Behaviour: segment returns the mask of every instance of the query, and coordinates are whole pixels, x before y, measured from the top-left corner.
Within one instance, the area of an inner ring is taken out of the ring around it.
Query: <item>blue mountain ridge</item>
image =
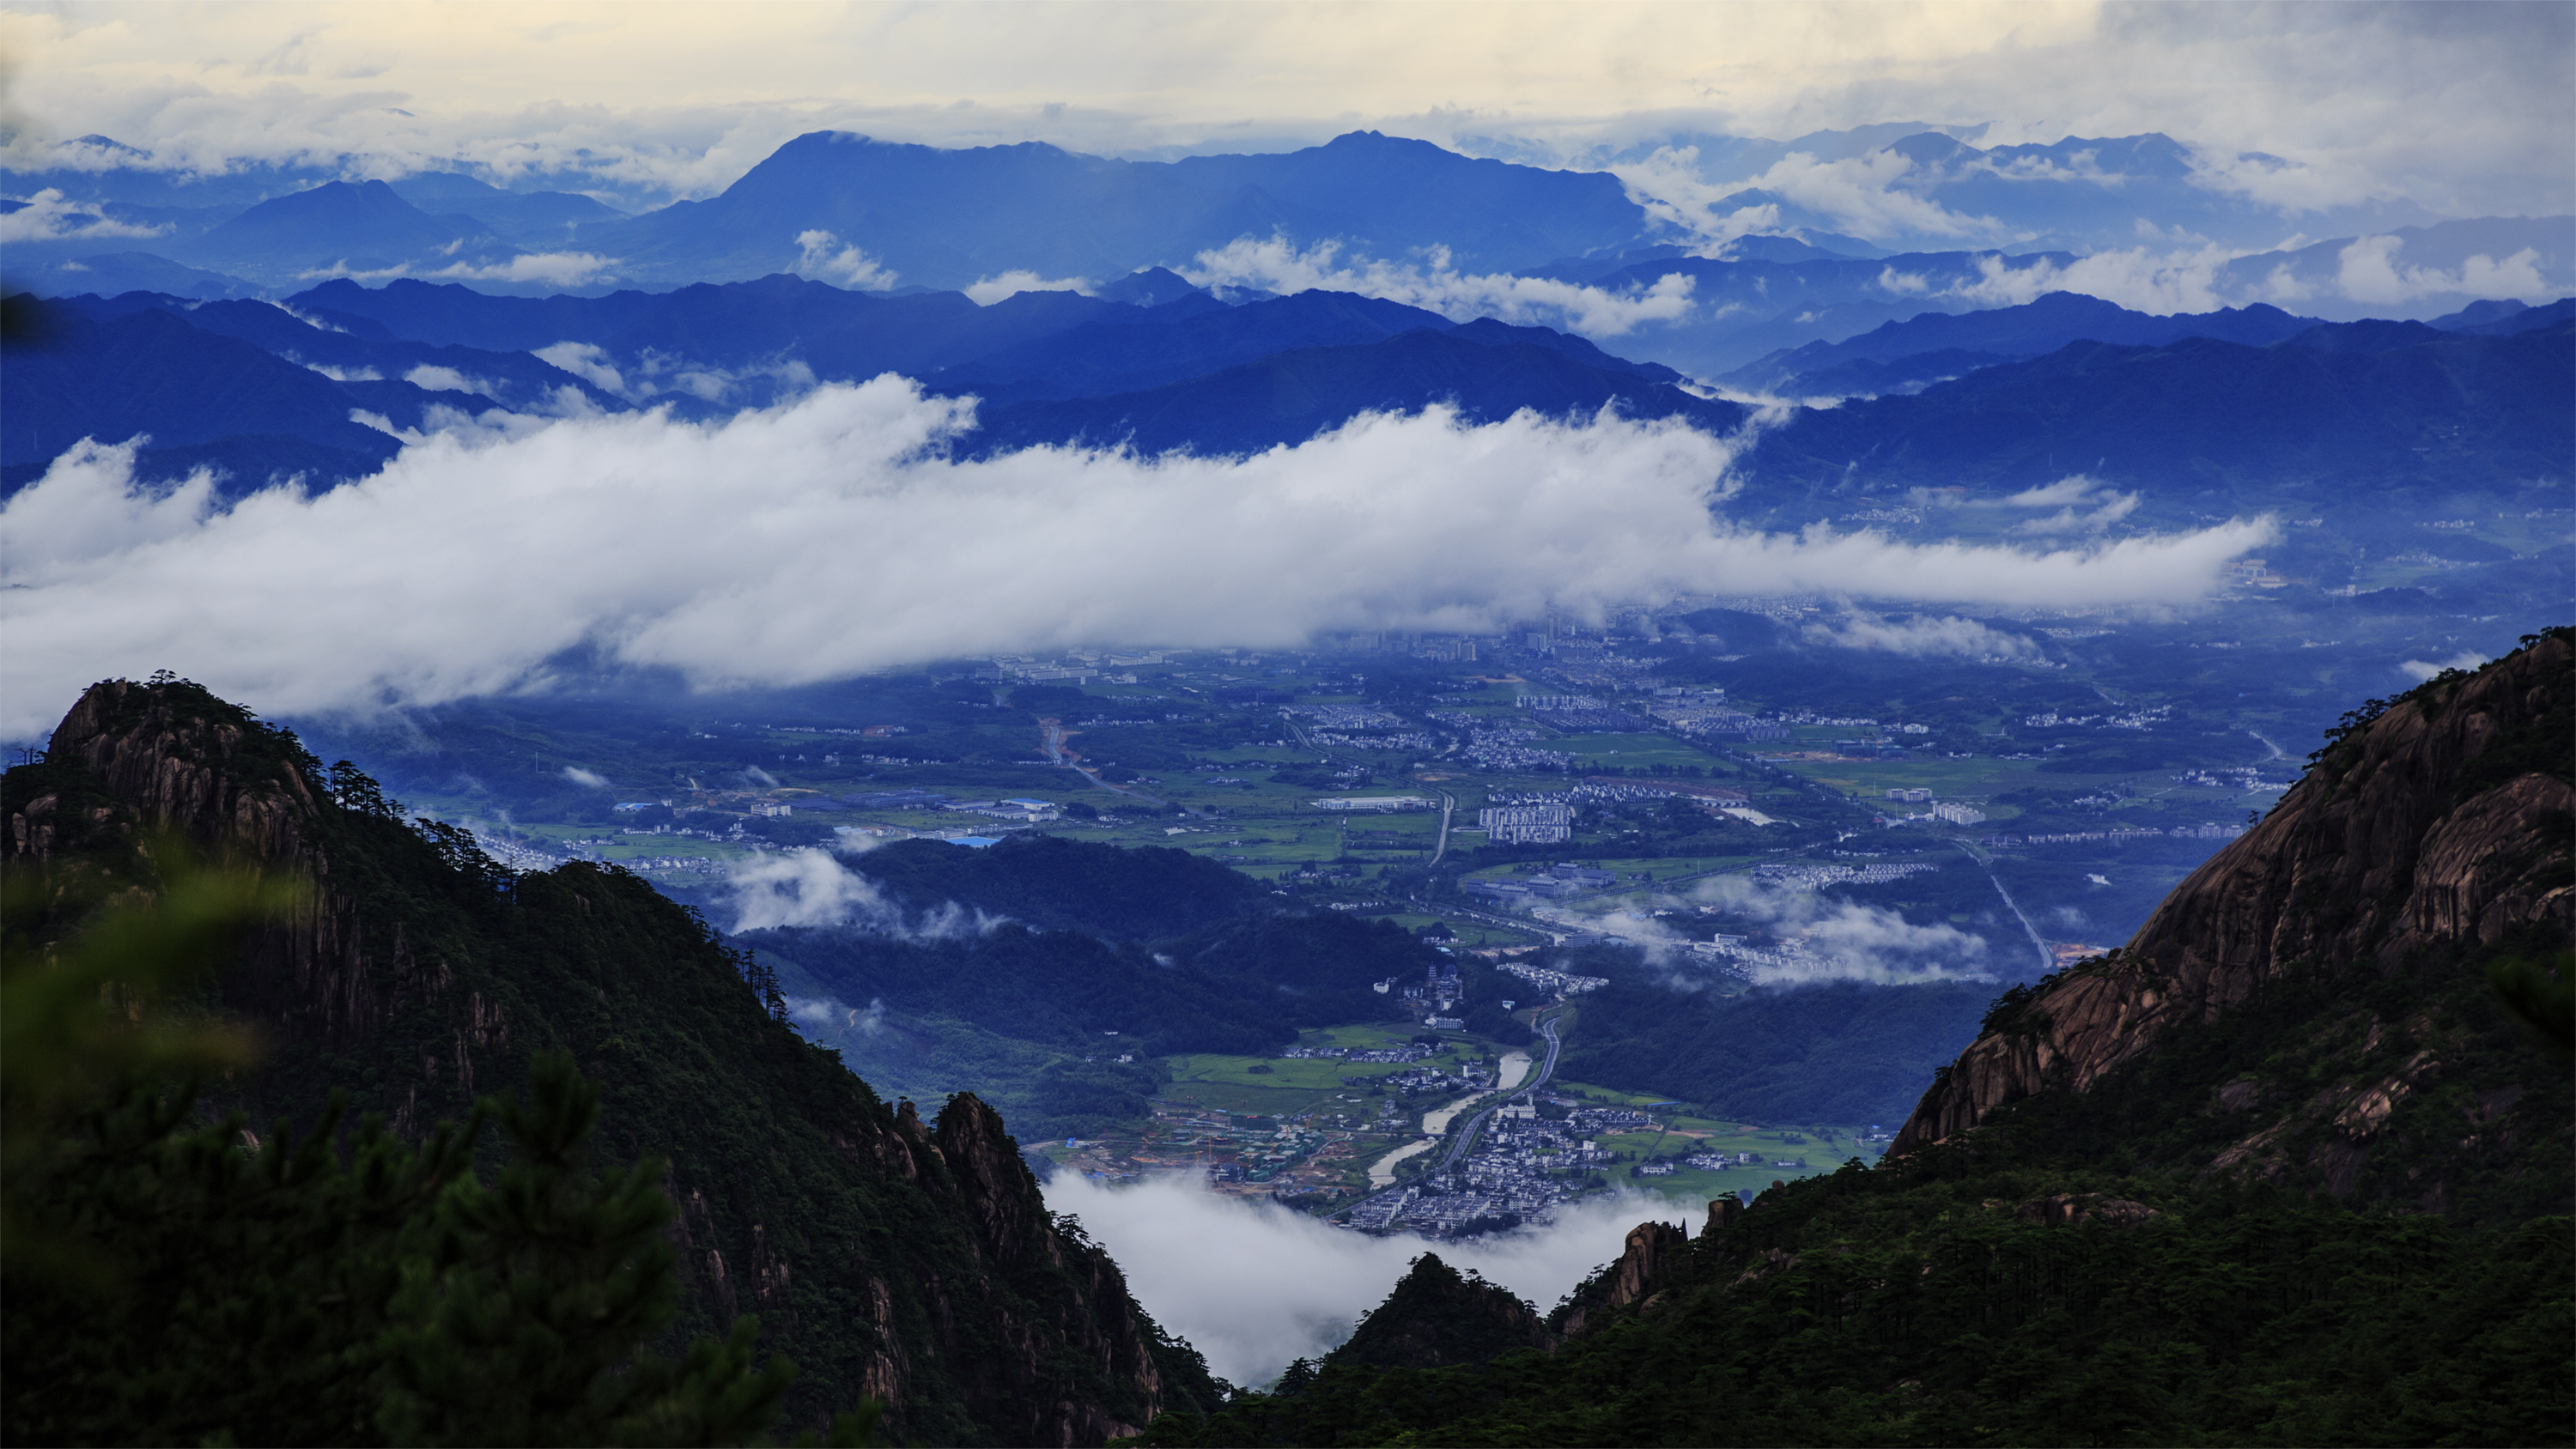
[[[899,371],[939,393],[990,398],[978,452],[1083,437],[1228,452],[1300,440],[1362,412],[1455,402],[1469,419],[1497,419],[1527,406],[1554,415],[1589,413],[1614,400],[1631,416],[1685,416],[1709,427],[1734,427],[1742,411],[1682,392],[1671,370],[1616,357],[1577,337],[1484,319],[1467,325],[1379,299],[1316,292],[1229,308],[1195,292],[1149,307],[1052,292],[1026,293],[980,308],[957,293],[888,298],[783,276],[755,282],[593,298],[506,298],[409,281],[374,290],[335,280],[279,305],[141,294],[46,304],[67,323],[44,348],[12,347],[0,360],[11,395],[48,398],[43,426],[13,433],[0,484],[22,487],[77,437],[152,439],[142,461],[150,477],[213,460],[232,474],[227,492],[245,492],[284,472],[321,485],[370,472],[396,449],[393,437],[349,419],[360,410],[407,430],[426,426],[432,408],[617,411],[648,403],[704,418],[783,397],[800,374],[848,382]],[[580,377],[531,354],[562,340],[588,344]],[[1014,413],[1015,404],[1108,397],[1098,408]],[[1271,378],[1269,401],[1251,408],[1235,397],[1255,374]],[[684,368],[696,392],[652,383]],[[708,388],[729,367],[743,370],[720,397]],[[146,331],[162,345],[155,351],[123,340]]]
[[[1588,416],[1608,406],[1634,419],[1680,418],[1713,433],[1740,427],[1750,411],[1738,404],[1706,400],[1632,369],[1591,367],[1560,348],[1532,343],[1518,334],[1535,330],[1481,325],[1447,330],[1419,329],[1366,345],[1293,349],[1205,376],[1144,391],[1102,397],[1016,403],[982,410],[974,449],[988,455],[1040,444],[1123,445],[1148,456],[1178,449],[1206,455],[1247,453],[1300,443],[1365,412],[1413,414],[1437,403],[1454,406],[1465,423],[1495,422],[1527,409],[1549,417]]]
[[[10,399],[10,422],[0,433],[0,494],[17,492],[83,436],[110,444],[146,436],[138,461],[144,476],[168,479],[208,465],[227,474],[221,492],[229,496],[253,491],[280,474],[323,486],[372,473],[399,450],[400,440],[351,416],[362,410],[406,431],[425,427],[435,407],[475,414],[496,405],[556,411],[573,405],[563,392],[578,394],[584,407],[614,412],[628,404],[532,356],[359,337],[313,326],[270,303],[238,300],[191,305],[183,298],[133,296],[52,303],[43,337],[0,348],[0,387]]]
[[[2038,358],[1989,366],[1910,396],[1888,396],[1800,412],[1790,425],[1765,432],[1745,463],[1755,484],[1739,502],[1794,518],[1846,501],[1940,489],[1983,495],[2046,484],[2080,472],[2109,487],[2138,490],[2149,516],[2172,522],[2282,508],[2336,518],[2406,503],[2432,504],[2458,490],[2490,490],[2502,496],[2563,494],[2576,475],[2576,326],[2568,321],[2500,338],[2471,336],[2402,323],[2319,324],[2264,347],[2196,336],[2150,347],[2081,340]]]
[[[846,132],[815,132],[792,139],[719,195],[581,233],[584,245],[614,253],[637,280],[731,280],[784,269],[798,261],[806,232],[826,231],[912,284],[948,288],[1022,268],[1052,277],[1111,277],[1148,264],[1174,265],[1241,238],[1280,235],[1307,244],[1342,238],[1378,257],[1443,246],[1462,269],[1502,271],[1628,243],[1643,236],[1648,220],[1615,177],[1471,159],[1423,142],[1359,131],[1295,152],[1135,162],[1080,155],[1044,143],[953,149],[884,142]]]
[[[1930,378],[1966,370],[1955,363],[1967,357],[1983,359],[1972,366],[2041,355],[2082,339],[2126,345],[2158,345],[2194,336],[2258,345],[2283,340],[2317,324],[2318,319],[2298,317],[2263,303],[2200,314],[2154,315],[2130,310],[2096,297],[2054,291],[2025,304],[1966,313],[1927,312],[1836,343],[1818,342],[1780,351],[1725,375],[1719,381],[1750,390],[1781,390],[1813,395],[1840,395],[1853,390],[1834,385],[1855,364],[1880,364],[1880,376],[1899,377],[1909,372]],[[1937,359],[1931,366],[1884,368],[1928,357]]]

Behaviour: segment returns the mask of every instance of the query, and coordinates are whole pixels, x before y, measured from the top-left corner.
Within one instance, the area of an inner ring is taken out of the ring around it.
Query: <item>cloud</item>
[[[1976,278],[1948,287],[1945,292],[1985,307],[2025,305],[2046,293],[2064,291],[2097,297],[2136,311],[2159,315],[2214,311],[2229,304],[2220,287],[2222,268],[2238,254],[2213,245],[2192,250],[2156,252],[2144,247],[2101,251],[2063,264],[2047,257],[2006,258],[1991,256],[1979,258]]]
[[[736,932],[786,927],[850,927],[917,941],[941,941],[986,936],[1009,919],[947,901],[910,919],[900,903],[886,896],[874,881],[842,865],[834,851],[806,848],[761,854],[734,864],[721,889],[737,913]]]
[[[796,238],[801,253],[793,270],[797,275],[825,281],[856,290],[889,291],[898,281],[898,273],[882,267],[856,246],[844,246],[831,231],[817,229],[801,232]]]
[[[320,281],[346,278],[363,284],[415,277],[456,281],[488,281],[538,284],[561,288],[577,287],[613,278],[617,259],[584,252],[520,254],[498,263],[481,264],[461,262],[422,272],[408,262],[380,268],[352,268],[344,258],[327,267],[302,269],[295,274],[299,280]]]
[[[2435,662],[2412,659],[2402,661],[2396,668],[2415,682],[2420,683],[2448,670],[2472,670],[2487,662],[2487,656],[2473,651],[2464,651],[2446,660]]]
[[[1359,1318],[1382,1302],[1415,1257],[1430,1250],[1461,1271],[1473,1268],[1545,1312],[1600,1265],[1619,1257],[1626,1231],[1642,1221],[1659,1219],[1696,1231],[1705,1217],[1661,1200],[1625,1194],[1576,1206],[1546,1228],[1461,1243],[1434,1244],[1408,1234],[1380,1238],[1337,1228],[1266,1202],[1222,1196],[1177,1175],[1112,1187],[1060,1171],[1044,1189],[1051,1209],[1077,1215],[1088,1234],[1116,1258],[1138,1300],[1164,1328],[1193,1342],[1219,1376],[1246,1386],[1268,1384],[1296,1357],[1317,1355],[1342,1341]]]
[[[2056,513],[2015,523],[2008,532],[2018,535],[2041,536],[2099,533],[2135,512],[2141,499],[2137,492],[2120,493],[2080,473],[2047,485],[2029,489],[2003,500],[2004,506],[2035,507],[2063,504]]]
[[[134,485],[131,474],[137,452],[150,441],[146,434],[108,446],[86,438],[57,458],[47,471],[46,481],[60,480],[56,487],[29,487],[0,506],[0,587],[45,588],[121,551],[186,538],[199,530],[215,513],[215,475],[208,469],[195,470],[173,488]],[[0,678],[6,678],[7,666],[0,662]]]
[[[853,1031],[863,1036],[873,1036],[882,1029],[886,1008],[881,998],[872,998],[866,1008],[852,1008],[837,1000],[829,998],[803,998],[788,996],[787,1001],[791,1016],[804,1027],[838,1027]]]
[[[724,890],[736,913],[735,932],[791,927],[900,925],[900,905],[886,898],[873,881],[843,868],[831,853],[817,848],[762,854],[737,862],[728,873]]]
[[[564,341],[531,351],[532,355],[615,396],[633,398],[620,372],[612,363],[606,349],[596,344],[573,341]]]
[[[564,778],[576,784],[595,789],[608,789],[612,783],[604,776],[581,767],[566,765],[562,772]]]
[[[1178,273],[1201,287],[1242,287],[1286,295],[1309,290],[1339,291],[1396,301],[1461,322],[1489,316],[1508,323],[1553,325],[1594,336],[1620,336],[1644,323],[1678,321],[1692,313],[1693,278],[1671,273],[1639,291],[1617,292],[1550,279],[1491,274],[1464,275],[1455,271],[1446,248],[1435,248],[1420,266],[1344,256],[1341,241],[1326,241],[1302,251],[1282,236],[1265,240],[1242,237],[1222,248],[1202,252]]]
[[[1991,979],[1986,939],[1944,923],[1919,926],[1892,910],[1833,897],[1795,885],[1740,875],[1710,877],[1691,892],[1687,901],[1762,923],[1776,936],[1800,942],[1804,948],[1754,966],[1751,975],[1758,985],[1802,985],[1844,980],[1889,984]],[[1663,964],[1676,985],[1695,985],[1689,957],[1666,953]]]
[[[533,351],[532,355],[612,395],[637,403],[668,394],[683,394],[709,403],[746,402],[767,403],[804,394],[817,384],[811,366],[799,359],[780,359],[735,369],[692,363],[684,357],[647,348],[623,364],[602,345],[565,340]],[[581,407],[557,407],[555,413],[566,415],[587,410]]]
[[[126,152],[60,139],[102,133],[152,148],[145,165],[222,171],[232,158],[361,159],[368,175],[463,167],[504,182],[528,176],[655,201],[712,194],[791,136],[822,128],[956,147],[1047,142],[1094,154],[1135,156],[1291,149],[1362,127],[1494,150],[1573,158],[1685,132],[1779,137],[1907,117],[1993,117],[1992,141],[2163,133],[2226,156],[2253,148],[2290,158],[2300,173],[2244,183],[2306,189],[2279,202],[2313,205],[2398,190],[2447,215],[2556,213],[2571,206],[2569,8],[2561,5],[1951,5],[1381,7],[1356,30],[1275,5],[1216,6],[1178,26],[1154,8],[1029,7],[998,28],[976,7],[888,9],[861,20],[834,6],[597,6],[507,26],[447,27],[408,7],[352,7],[316,28],[300,6],[176,6],[146,25],[114,10],[21,7],[0,13],[0,47],[13,57],[9,160],[20,167],[113,165]]]
[[[489,380],[466,375],[453,368],[442,365],[422,364],[415,367],[404,375],[403,381],[429,391],[449,391],[476,394],[499,401],[499,385]]]
[[[1890,652],[1916,657],[1961,657],[1989,662],[2034,663],[2045,659],[2044,652],[2028,638],[2000,631],[1975,620],[1949,616],[1918,616],[1896,621],[1863,616],[1848,620],[1838,628],[1824,624],[1809,624],[1802,633],[1807,642],[1833,647]]]
[[[549,252],[516,255],[501,263],[479,265],[459,263],[431,272],[427,276],[455,280],[474,280],[540,284],[562,288],[578,287],[613,278],[617,259],[584,252]]]
[[[1607,168],[1628,186],[1631,197],[1654,216],[1701,239],[1710,252],[1742,235],[1779,231],[1782,213],[1775,200],[1750,201],[1722,211],[1732,197],[1747,191],[1763,193],[1826,219],[1831,229],[1873,241],[1913,235],[1962,242],[2007,239],[2007,228],[1994,218],[1962,216],[1902,187],[1914,165],[1906,156],[1887,150],[1825,161],[1805,152],[1792,152],[1752,178],[1714,182],[1702,178],[1697,147],[1660,148],[1644,162]]]
[[[335,381],[344,382],[382,380],[382,374],[370,365],[353,368],[344,368],[330,364],[304,363],[307,368]]]
[[[2459,271],[2447,273],[2436,267],[2399,268],[2395,260],[2405,240],[2392,234],[2358,238],[2338,252],[2337,285],[2354,301],[2392,306],[2430,295],[2466,295],[2479,298],[2515,298],[2537,301],[2552,291],[2540,274],[2538,252],[2527,246],[2501,261],[2483,254],[2468,256]]]
[[[2071,504],[2085,499],[2099,484],[2087,475],[2079,473],[2010,495],[2001,501],[2003,506],[2034,508]]]
[[[1011,296],[1028,291],[1072,291],[1088,296],[1094,289],[1089,279],[1077,278],[1047,279],[1030,270],[1012,270],[995,277],[984,278],[963,289],[965,295],[979,306],[990,306]]]
[[[25,204],[0,216],[0,245],[51,241],[155,237],[168,232],[168,226],[135,224],[111,219],[87,204],[67,202],[59,189],[46,188],[25,199]]]
[[[657,411],[532,419],[418,435],[378,475],[316,495],[270,488],[217,515],[173,506],[133,480],[131,450],[74,448],[0,509],[0,627],[11,641],[0,674],[0,737],[29,738],[96,678],[169,666],[269,714],[445,700],[539,684],[557,655],[581,649],[608,663],[675,669],[704,687],[820,682],[923,659],[1112,642],[1283,648],[1336,629],[1486,630],[1557,607],[1582,614],[1689,593],[1859,592],[1887,601],[2062,606],[2186,602],[2213,594],[2228,561],[2274,536],[2268,519],[2059,548],[1899,542],[1874,532],[1757,533],[1722,516],[1739,442],[1666,421],[1513,419],[1471,427],[1441,407],[1410,417],[1365,416],[1312,441],[1237,459],[1040,448],[971,461],[945,451],[971,427],[973,400],[938,399],[892,375],[703,425]]]

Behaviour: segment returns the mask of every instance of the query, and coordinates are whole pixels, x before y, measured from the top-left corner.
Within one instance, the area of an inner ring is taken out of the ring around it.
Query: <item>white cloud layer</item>
[[[1705,1219],[1667,1202],[1625,1194],[1572,1209],[1550,1227],[1459,1244],[1435,1244],[1407,1235],[1376,1239],[1269,1205],[1216,1194],[1177,1175],[1109,1188],[1070,1173],[1058,1173],[1045,1190],[1051,1209],[1077,1215],[1088,1234],[1116,1258],[1140,1304],[1166,1329],[1192,1341],[1219,1376],[1241,1385],[1267,1385],[1295,1358],[1315,1356],[1344,1340],[1355,1322],[1384,1300],[1414,1258],[1429,1250],[1460,1271],[1475,1269],[1545,1312],[1596,1268],[1620,1255],[1626,1230],[1647,1219],[1670,1222],[1696,1233]]]
[[[1518,325],[1551,325],[1594,336],[1618,336],[1645,322],[1675,322],[1691,315],[1694,280],[1681,274],[1661,277],[1650,287],[1622,293],[1550,279],[1497,274],[1459,274],[1445,248],[1435,248],[1421,265],[1345,256],[1341,242],[1327,241],[1302,250],[1280,236],[1263,241],[1245,236],[1221,248],[1202,252],[1178,274],[1202,287],[1241,287],[1287,295],[1315,289],[1361,294],[1428,310],[1460,322],[1486,317]]]
[[[989,306],[1022,292],[1035,291],[1069,291],[1091,296],[1093,289],[1090,280],[1082,278],[1047,279],[1032,270],[1009,270],[997,276],[983,278],[963,289],[966,296],[978,306]]]
[[[93,208],[66,201],[60,189],[40,189],[16,209],[0,215],[0,245],[45,241],[130,239],[160,236],[169,229],[165,226],[130,223],[106,217]]]
[[[850,927],[921,942],[986,935],[1009,918],[962,906],[952,900],[910,916],[899,902],[885,895],[874,881],[844,866],[830,850],[806,848],[758,855],[733,863],[720,891],[736,912],[735,932],[791,927]],[[844,832],[845,852],[855,854],[874,847],[873,839]]]
[[[799,233],[796,239],[800,249],[799,261],[793,269],[797,275],[855,290],[888,291],[899,281],[897,273],[880,265],[857,246],[844,245],[834,232],[814,228]]]
[[[1801,985],[1850,980],[1892,985],[1993,977],[1987,940],[1944,923],[1915,924],[1893,910],[1843,899],[1789,884],[1737,875],[1711,877],[1688,895],[1690,904],[1716,907],[1761,924],[1779,936],[1803,935],[1808,952],[1756,967],[1752,978],[1761,985]],[[1686,987],[1703,984],[1694,978],[1689,956],[1663,951],[1659,958],[1672,983]]]
[[[2268,519],[2051,549],[1897,542],[1877,533],[1758,534],[1722,518],[1735,443],[1667,422],[1512,420],[1471,428],[1440,408],[1408,418],[1369,416],[1304,444],[1235,460],[1036,448],[988,460],[952,460],[944,447],[970,425],[974,402],[933,399],[892,375],[702,426],[654,412],[538,419],[493,411],[410,443],[379,475],[317,495],[273,487],[216,514],[200,481],[165,494],[134,483],[131,448],[76,447],[0,510],[1,737],[25,739],[49,725],[90,680],[169,667],[271,714],[435,701],[543,684],[550,658],[578,648],[627,665],[674,668],[704,686],[810,683],[927,659],[1120,641],[1279,648],[1343,628],[1482,631],[1554,607],[1581,612],[1689,593],[1859,592],[1888,601],[2069,606],[2193,601],[2214,591],[2226,562],[2272,537]]]
[[[638,197],[710,195],[794,134],[825,128],[959,146],[1043,140],[1103,155],[1287,149],[1365,125],[1445,143],[1575,155],[1693,131],[1777,137],[1896,119],[1996,122],[1989,143],[2160,131],[2232,161],[2213,180],[2282,207],[2317,207],[2400,191],[2456,215],[2560,212],[2571,205],[2570,7],[2554,4],[2180,6],[2136,3],[1534,4],[1492,8],[1252,1],[1189,11],[1135,4],[604,6],[528,0],[470,26],[424,3],[204,6],[11,5],[0,9],[0,51],[12,57],[11,152],[98,167],[124,158],[71,140],[93,132],[170,153],[163,164],[355,153],[382,176],[464,162],[505,176],[583,168]]]
[[[1836,647],[1890,652],[1915,657],[1958,657],[2008,663],[2034,663],[2045,657],[2043,651],[2025,637],[2002,632],[1976,620],[1949,616],[1921,616],[1893,621],[1862,615],[1847,620],[1839,627],[1822,623],[1807,625],[1802,635],[1808,642]]]

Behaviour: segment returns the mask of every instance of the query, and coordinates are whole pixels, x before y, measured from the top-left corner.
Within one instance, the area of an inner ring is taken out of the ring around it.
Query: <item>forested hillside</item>
[[[1494,1351],[1478,1363],[1420,1368],[1327,1359],[1204,1420],[1174,1415],[1149,1429],[1145,1443],[1988,1443],[2567,1444],[2576,1412],[2566,1349],[2576,1326],[2576,1174],[2571,1168],[2575,864],[2569,852],[2576,630],[2552,629],[2504,660],[2353,711],[2270,819],[2192,875],[2126,949],[1997,1000],[1974,1047],[1945,1069],[1887,1161],[1712,1204],[1697,1236],[1651,1222],[1552,1315],[1553,1351]],[[1418,1292],[1404,1297],[1407,1338],[1437,1337]]]
[[[726,1332],[737,1312],[759,1315],[763,1351],[785,1351],[800,1369],[785,1409],[789,1425],[819,1428],[828,1413],[877,1396],[899,1437],[936,1442],[1097,1442],[1214,1391],[1195,1353],[1168,1340],[1134,1302],[1107,1256],[1050,1219],[998,1116],[966,1096],[926,1123],[909,1102],[889,1103],[781,1020],[783,1005],[703,923],[626,872],[576,865],[529,877],[502,872],[449,827],[406,824],[397,805],[351,766],[326,769],[287,734],[183,681],[111,682],[93,688],[58,728],[43,759],[11,768],[5,780],[9,880],[53,904],[10,914],[13,937],[37,944],[83,926],[81,903],[117,891],[162,891],[169,851],[151,832],[174,831],[218,865],[303,884],[302,903],[226,959],[199,1009],[254,1030],[263,1046],[255,1066],[206,1083],[206,1105],[310,1125],[334,1092],[413,1142],[489,1094],[519,1092],[538,1052],[565,1051],[601,1097],[593,1153],[608,1165],[660,1159],[681,1281],[672,1345]],[[13,1313],[8,1351],[13,1390],[49,1350],[19,1331],[38,1318]],[[222,1426],[181,1419],[151,1421],[192,1438]]]

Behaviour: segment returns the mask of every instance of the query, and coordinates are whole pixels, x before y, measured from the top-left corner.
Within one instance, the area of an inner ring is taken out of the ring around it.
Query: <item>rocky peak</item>
[[[2570,857],[2576,766],[2576,630],[2554,629],[2472,674],[2446,674],[2382,708],[2359,710],[2267,817],[2180,883],[2125,948],[2048,977],[2034,990],[2009,994],[1988,1017],[1987,1029],[1929,1089],[1891,1148],[1892,1157],[1969,1132],[2006,1105],[2044,1093],[2084,1093],[2151,1050],[2178,1027],[2215,1022],[2277,984],[2326,978],[2371,982],[2401,971],[2427,971],[2536,930],[2563,945],[2576,931],[2576,865]],[[2423,1054],[2384,1083],[2359,1084],[2318,1107],[2356,1132],[2375,1130],[2368,1091],[2401,1097],[2427,1079],[2439,1054]],[[2219,1106],[2249,1107],[2261,1093],[2249,1083],[2221,1088]],[[2389,1024],[2372,1024],[2367,1043],[2377,1049]]]

